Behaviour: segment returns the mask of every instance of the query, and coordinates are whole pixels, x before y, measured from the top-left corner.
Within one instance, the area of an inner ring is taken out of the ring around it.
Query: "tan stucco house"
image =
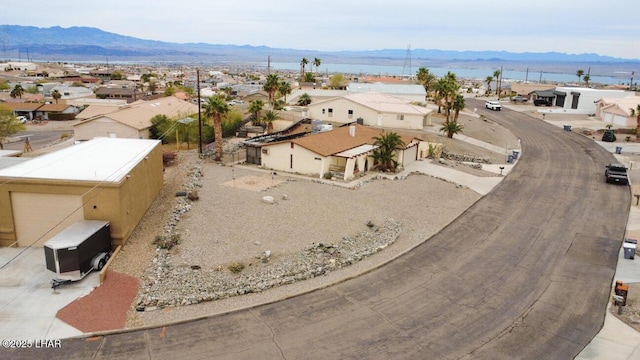
[[[431,124],[430,116],[433,110],[428,108],[413,104],[410,100],[374,92],[348,94],[341,97],[324,100],[309,105],[309,117],[332,123],[343,124],[356,121],[363,125],[400,129],[422,129]]]
[[[151,119],[157,115],[166,115],[167,117],[176,119],[190,116],[198,113],[198,105],[182,100],[172,96],[162,98],[148,101],[139,101],[110,112],[97,115],[82,121],[74,125],[74,136],[75,140],[83,141],[91,139],[95,137],[111,137],[141,139],[147,139],[150,137]],[[91,106],[79,114],[80,119],[84,117],[83,113],[86,111],[92,111]],[[113,110],[105,108],[106,111]]]
[[[265,144],[261,146],[261,165],[268,169],[320,177],[330,173],[344,180],[349,180],[355,177],[358,173],[369,171],[375,166],[373,157],[373,153],[376,148],[374,137],[380,136],[383,130],[355,124],[350,126],[337,127],[331,130],[312,133],[303,136]],[[410,136],[402,136],[405,147],[397,150],[396,157],[401,167],[428,155],[422,149],[420,140]]]
[[[50,238],[75,222],[82,220],[108,220],[111,224],[111,236],[114,245],[121,245],[127,240],[163,185],[163,165],[160,141],[152,140],[98,138],[0,169],[0,246],[40,246]]]
[[[637,127],[637,111],[640,104],[640,96],[633,95],[621,98],[603,98],[598,101],[596,105],[596,117],[600,119],[606,123],[623,127]],[[632,108],[634,113],[632,115]]]

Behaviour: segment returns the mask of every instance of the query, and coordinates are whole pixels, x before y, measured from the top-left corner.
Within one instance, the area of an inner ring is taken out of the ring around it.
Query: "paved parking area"
[[[95,272],[91,273],[81,281],[64,285],[54,291],[51,287],[51,281],[56,275],[46,268],[43,248],[0,248],[0,304],[0,338],[17,340],[57,339],[81,335],[80,331],[55,318],[58,311],[76,299],[87,294],[99,284],[99,273]]]

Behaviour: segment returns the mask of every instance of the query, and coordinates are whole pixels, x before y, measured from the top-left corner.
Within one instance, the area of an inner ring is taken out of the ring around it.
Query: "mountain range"
[[[200,63],[224,63],[251,62],[266,62],[268,57],[277,62],[299,62],[302,57],[312,58],[319,57],[325,63],[339,63],[393,65],[402,65],[410,56],[413,66],[450,66],[454,64],[465,66],[502,64],[506,62],[526,66],[533,63],[568,63],[572,66],[589,66],[589,64],[608,64],[616,67],[621,65],[640,64],[640,62],[595,54],[570,54],[554,52],[538,53],[516,53],[504,51],[454,51],[419,49],[386,49],[362,51],[321,51],[275,48],[263,46],[208,44],[204,43],[176,43],[141,39],[108,32],[93,27],[73,27],[65,28],[56,26],[45,28],[15,25],[0,25],[0,59],[15,59],[39,61],[96,61],[161,62]]]

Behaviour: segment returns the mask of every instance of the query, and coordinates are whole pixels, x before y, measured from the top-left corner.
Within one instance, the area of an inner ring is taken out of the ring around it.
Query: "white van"
[[[495,111],[499,111],[501,110],[501,106],[499,102],[497,101],[486,101],[485,104],[485,108],[490,109]]]

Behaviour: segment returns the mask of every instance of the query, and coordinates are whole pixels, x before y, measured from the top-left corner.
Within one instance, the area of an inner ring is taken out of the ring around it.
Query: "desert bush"
[[[157,235],[154,240],[153,244],[157,246],[158,248],[165,249],[169,250],[180,243],[180,235],[178,234],[173,234],[171,235]]]
[[[163,153],[163,165],[168,166],[166,165],[171,165],[177,158],[177,152],[173,151],[164,150]]]
[[[199,199],[199,195],[197,190],[192,190],[194,191],[189,192],[187,196],[188,199],[192,201],[200,200]]]
[[[241,272],[244,268],[244,264],[240,262],[232,262],[228,267],[228,268],[232,273],[236,274]]]

